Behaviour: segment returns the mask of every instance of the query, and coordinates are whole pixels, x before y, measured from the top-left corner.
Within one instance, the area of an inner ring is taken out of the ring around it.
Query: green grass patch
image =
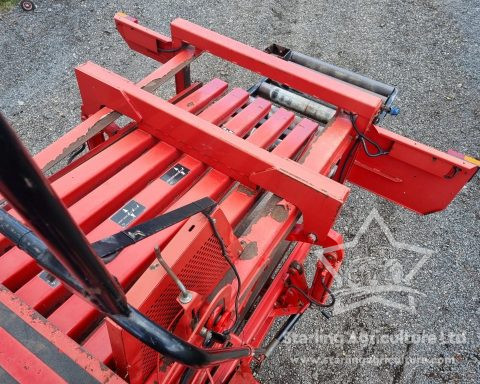
[[[19,0],[0,0],[0,11],[8,9],[17,4],[18,4]]]

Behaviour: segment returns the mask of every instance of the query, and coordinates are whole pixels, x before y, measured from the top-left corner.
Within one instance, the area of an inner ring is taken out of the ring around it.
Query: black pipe
[[[390,96],[395,92],[395,87],[386,84],[337,66],[325,62],[317,58],[312,57],[296,51],[291,50],[288,60],[309,68],[360,87],[388,98]]]
[[[119,285],[107,271],[104,265],[93,251],[89,243],[84,236],[29,154],[3,116],[0,116],[0,192],[40,236],[52,253],[81,285],[88,298],[99,306],[103,312],[111,314],[129,314],[125,296]]]
[[[249,346],[211,350],[199,348],[176,336],[153,322],[128,304],[120,287],[109,273],[71,217],[2,115],[0,113],[0,191],[31,226],[43,237],[44,242],[28,228],[2,209],[0,209],[0,232],[27,253],[43,267],[64,282],[69,289],[83,297],[132,335],[150,347],[175,361],[197,368],[215,365],[228,360],[233,360],[253,355],[254,351]],[[85,258],[86,262],[81,262],[78,258]]]
[[[229,360],[248,356],[252,354],[252,350],[247,347],[211,350],[207,351],[192,345],[159,326],[130,306],[128,306],[128,314],[122,315],[107,315],[115,322],[134,336],[158,352],[170,357],[174,360],[193,367],[203,367]],[[80,284],[50,252],[43,241],[38,238],[33,232],[4,210],[0,208],[0,232],[17,246],[35,259],[40,265],[58,278],[72,290],[84,297],[83,289]],[[92,303],[100,310],[96,303]]]
[[[28,228],[2,209],[0,209],[0,232],[13,243],[35,259],[39,265],[54,275],[63,277],[62,281],[72,289],[80,293],[84,294],[82,285],[74,278],[70,274],[65,268],[51,253],[42,241]]]
[[[129,307],[130,311],[129,316],[117,315],[111,317],[115,322],[134,336],[155,350],[166,356],[170,357],[179,362],[194,368],[203,368],[219,364],[229,360],[234,360],[253,355],[254,353],[253,349],[248,346],[206,350],[202,348],[197,347],[178,337],[156,324],[132,307]]]
[[[297,313],[290,316],[289,317],[281,328],[280,328],[266,348],[265,355],[266,358],[270,357],[273,352],[276,348],[284,339],[293,328],[299,320],[304,313]]]

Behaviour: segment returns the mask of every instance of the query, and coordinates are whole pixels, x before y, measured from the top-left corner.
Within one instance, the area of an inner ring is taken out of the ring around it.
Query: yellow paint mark
[[[464,161],[465,160],[478,166],[480,166],[480,160],[470,156],[465,155],[464,157]]]

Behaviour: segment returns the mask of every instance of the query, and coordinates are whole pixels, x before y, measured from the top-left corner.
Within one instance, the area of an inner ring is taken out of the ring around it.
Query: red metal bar
[[[31,352],[13,337],[0,326],[0,367],[3,367],[17,382],[26,384],[34,382],[39,384],[66,383],[59,375],[35,355]]]
[[[345,115],[339,115],[328,124],[324,132],[316,137],[310,146],[309,152],[309,156],[299,161],[308,167],[315,167],[315,163],[319,163],[323,164],[323,168],[319,172],[325,175],[329,173],[333,165],[337,164],[354,138],[354,132],[350,120]]]
[[[196,113],[204,108],[215,99],[225,92],[228,88],[228,84],[223,81],[219,79],[213,79],[195,92],[187,97],[181,100],[176,104],[179,108],[183,109],[192,113]]]
[[[171,33],[174,46],[179,46],[183,42],[191,44],[198,49],[214,55],[305,93],[313,96],[344,109],[358,114],[371,122],[379,111],[382,102],[380,98],[358,88],[328,76],[274,56],[209,30],[183,19],[176,19],[171,24]]]
[[[215,104],[215,108],[208,108],[198,115],[198,117],[203,119],[214,124],[220,124],[228,118],[232,113],[245,104],[248,99],[249,95],[244,89],[236,88],[231,91],[224,97]]]
[[[0,303],[13,312],[27,324],[53,344],[69,358],[88,372],[95,379],[102,383],[121,384],[126,383],[113,372],[97,360],[87,353],[72,340],[60,332],[48,322],[38,316],[36,312],[30,308],[6,289],[0,286]],[[40,382],[37,380],[30,380],[26,383],[36,382]],[[59,381],[49,381],[49,383],[55,383]],[[12,353],[10,349],[6,353],[8,354]]]
[[[292,158],[302,146],[306,144],[308,140],[314,133],[318,129],[318,124],[314,123],[310,120],[306,119],[302,119],[294,128],[291,133],[286,136],[274,150],[277,155],[284,158]]]
[[[271,108],[271,103],[268,101],[261,98],[257,98],[231,119],[224,124],[223,128],[228,130],[232,132],[236,135],[240,137],[244,136],[263,118],[267,115]],[[240,126],[242,130],[240,132]]]
[[[295,116],[291,111],[288,111],[282,108],[280,108],[263,124],[257,129],[249,136],[248,141],[263,148],[269,148],[275,141],[288,127],[293,121]]]
[[[115,23],[118,31],[131,49],[147,56],[162,63],[163,63],[170,59],[175,52],[163,52],[159,50],[170,50],[172,47],[172,42],[171,38],[158,33],[138,24],[138,20],[123,13],[119,12],[114,17]]]
[[[108,106],[135,119],[140,119],[142,128],[150,132],[160,139],[165,141],[234,178],[249,187],[261,187],[271,191],[296,205],[304,215],[303,232],[321,240],[326,236],[349,192],[348,188],[295,163],[271,154],[235,136],[229,134],[218,127],[171,105],[163,100],[140,89],[126,80],[91,63],[77,67],[77,78],[84,95],[89,98],[91,103]],[[309,209],[312,205],[319,208],[315,210]]]

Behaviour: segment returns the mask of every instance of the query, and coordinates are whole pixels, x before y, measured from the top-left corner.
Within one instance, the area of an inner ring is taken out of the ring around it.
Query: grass
[[[8,9],[13,6],[19,2],[18,0],[0,0],[0,11],[2,11]]]

